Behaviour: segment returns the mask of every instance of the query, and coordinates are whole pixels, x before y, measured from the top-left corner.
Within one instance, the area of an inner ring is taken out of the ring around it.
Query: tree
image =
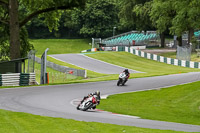
[[[121,28],[127,28],[129,30],[136,29],[142,31],[142,30],[147,31],[145,30],[150,30],[154,29],[149,18],[149,13],[148,15],[149,10],[150,9],[146,7],[148,7],[147,4],[145,5],[145,4],[152,0],[121,0],[120,5],[120,12],[119,12]],[[143,7],[142,10],[140,10],[141,8],[139,7]],[[144,5],[146,6],[144,8]]]
[[[85,2],[85,0],[58,0],[60,1],[52,0],[45,0],[47,1],[41,0],[0,0],[0,8],[2,11],[0,14],[0,25],[5,29],[7,29],[7,34],[4,34],[5,38],[9,39],[10,47],[10,59],[14,59],[22,57],[20,53],[20,41],[20,32],[25,24],[33,18],[37,16],[45,18],[44,23],[48,25],[48,26],[51,32],[52,29],[57,29],[58,25],[59,17],[60,19],[61,13],[58,11],[61,10],[71,9],[75,7],[80,7],[84,6]]]
[[[80,26],[80,34],[82,34],[86,37],[107,37],[112,35],[113,26],[114,28],[118,23],[118,9],[114,0],[109,1],[107,0],[88,0],[87,2],[84,10],[80,10],[76,9],[72,14],[72,20],[74,20],[74,24]]]
[[[173,9],[172,8],[173,1],[169,0],[165,1],[159,0],[153,0],[151,4],[152,5],[151,7],[151,11],[149,13],[150,18],[153,24],[157,29],[157,30],[160,34],[161,40],[161,47],[165,47],[165,33],[171,25],[172,21],[171,21],[175,15],[175,13]]]
[[[194,35],[194,30],[200,28],[200,1],[198,0],[176,0],[175,2],[174,0],[173,8],[176,12],[176,14],[172,21],[172,27],[170,29],[171,33],[180,36],[186,31],[188,31],[189,36],[188,37],[188,45],[191,42],[192,38]]]
[[[152,7],[152,9],[150,13],[151,19],[154,24],[158,30],[158,31],[162,32],[168,28],[170,29],[170,33],[173,35],[177,35],[179,37],[178,38],[179,45],[182,45],[182,35],[185,31],[189,31],[188,43],[190,43],[192,37],[194,33],[194,29],[199,29],[200,27],[200,13],[199,15],[200,9],[200,1],[198,0],[164,0],[166,1],[160,0],[153,0]]]

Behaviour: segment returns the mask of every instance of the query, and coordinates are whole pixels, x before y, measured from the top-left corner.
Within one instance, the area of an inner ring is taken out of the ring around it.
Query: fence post
[[[47,52],[49,49],[48,47],[43,54],[41,58],[41,73],[40,84],[46,84],[47,83],[46,80],[46,68],[47,58],[46,60],[47,56]]]

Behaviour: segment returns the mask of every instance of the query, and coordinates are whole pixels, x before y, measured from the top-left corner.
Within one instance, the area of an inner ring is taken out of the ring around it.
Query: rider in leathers
[[[130,76],[130,73],[129,73],[128,69],[126,69],[122,72],[125,72],[126,76],[126,77],[125,84]]]
[[[82,103],[85,99],[95,95],[97,96],[96,101],[97,99],[97,105],[101,104],[100,103],[100,98],[101,100],[100,96],[100,92],[98,91],[94,92],[96,93],[89,93],[88,96],[84,96],[84,97],[81,102]],[[95,109],[97,107],[95,106],[92,108]]]

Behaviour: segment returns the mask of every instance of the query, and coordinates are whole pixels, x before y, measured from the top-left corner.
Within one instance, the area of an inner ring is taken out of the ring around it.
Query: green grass
[[[131,78],[137,78],[155,76],[184,73],[191,72],[200,71],[200,69],[196,69],[183,67],[171,65],[163,63],[158,63],[160,62],[150,60],[140,57],[134,55],[129,53],[123,52],[99,52],[95,53],[86,53],[87,56],[98,59],[127,68],[144,72],[146,73],[137,73],[131,74]],[[50,84],[61,83],[75,83],[92,82],[110,80],[114,80],[118,79],[118,74],[104,74],[98,73],[88,70],[87,69],[87,74],[88,78],[84,79],[62,81],[62,78],[60,81],[52,83],[50,79]],[[60,61],[50,57],[47,57],[48,60],[55,63],[60,65],[78,69],[83,69],[76,66]],[[51,72],[51,69],[49,69],[48,72]]]
[[[0,124],[0,132],[3,133],[125,133],[123,132],[130,133],[184,133],[182,132],[172,131],[166,130],[148,129],[135,127],[125,126],[114,125],[110,124],[106,124],[94,122],[84,122],[67,119],[58,118],[48,117],[41,116],[18,112],[13,112],[4,110],[0,110],[0,119],[1,117]]]
[[[92,41],[88,39],[39,39],[37,40],[31,40],[31,42],[34,46],[34,47],[37,51],[36,55],[40,58],[46,48],[49,48],[48,54],[57,54],[76,53],[80,53],[80,51],[88,49],[89,49],[92,47],[88,44]],[[69,75],[66,76],[66,74],[60,72],[47,67],[47,72],[49,72],[49,76],[50,80],[49,79],[50,84],[69,83],[83,82],[94,81],[101,81],[106,75],[107,79],[113,79],[115,78],[110,78],[114,76],[112,75],[102,74],[94,72],[87,70],[88,79],[81,80],[84,79],[80,77],[76,78]],[[48,60],[57,64],[69,67],[79,69],[83,69],[76,66],[66,63],[56,60],[50,57],[47,57]],[[39,83],[40,81],[40,64],[36,64],[35,70],[36,74],[36,79]]]
[[[16,112],[12,112],[4,110],[0,110],[0,132],[17,133],[23,133],[28,132],[33,133],[37,132],[41,133],[48,132],[56,132],[60,133],[64,132],[69,133],[69,132],[86,133],[92,132],[105,133],[119,133],[123,132],[146,133],[181,133],[181,132],[158,130],[139,128],[135,127],[123,126],[109,124],[105,124],[93,122],[83,122],[72,120],[67,119],[46,117]],[[123,101],[129,103],[133,108],[129,108],[122,106],[122,108],[126,108],[130,114],[136,112],[141,114],[141,117],[146,117],[149,119],[156,119],[160,120],[164,115],[162,114],[164,111],[159,114],[159,109],[160,110],[164,110],[169,112],[167,115],[173,114],[182,111],[185,116],[186,113],[186,117],[184,117],[180,120],[179,118],[173,118],[181,115],[182,114],[167,116],[167,121],[175,121],[184,123],[187,118],[188,122],[194,124],[199,124],[197,120],[200,114],[196,108],[199,107],[199,99],[195,96],[199,96],[199,91],[190,92],[191,89],[179,90],[173,89],[175,92],[171,93],[165,90],[169,89],[163,89],[161,90],[142,92],[140,92],[144,94],[134,93],[130,93],[132,98],[136,97],[136,95],[140,95],[131,102]],[[187,72],[198,71],[198,69],[194,69],[175,66],[160,63],[135,56],[129,53],[121,52],[102,52],[98,53],[92,54],[87,54],[88,56],[103,60],[104,61],[136,70],[146,72],[146,73],[131,74],[131,78],[135,78],[153,76]],[[47,54],[77,53],[83,50],[91,48],[88,44],[91,40],[80,39],[72,40],[48,39],[42,40],[31,40],[34,46],[37,51],[37,55],[41,56],[46,48],[50,48]],[[118,78],[118,74],[111,75],[96,73],[88,70],[88,79],[79,79],[63,81],[64,77],[53,82],[51,84],[66,83],[74,83],[99,81],[108,80],[113,80]],[[79,69],[82,69],[77,67],[70,64],[55,60],[55,59],[48,57],[48,60],[61,65]],[[108,100],[112,100],[114,96],[115,97],[120,96],[116,99],[120,105],[122,100],[122,95],[110,96]],[[173,101],[177,103],[174,108],[170,103],[180,95],[184,97],[181,99]],[[109,101],[102,100],[100,107],[104,107]],[[47,71],[51,73],[52,72],[59,73],[53,69],[47,68]],[[154,111],[158,113],[161,118],[154,118],[155,114]],[[112,109],[116,111],[120,108],[113,107]],[[35,68],[40,69],[40,65],[37,64]],[[179,107],[179,110],[173,111],[175,107]],[[132,103],[137,103],[141,103],[136,105],[132,105]],[[151,100],[152,99],[151,104],[146,101]],[[187,108],[190,104],[191,110]],[[52,80],[50,75],[50,77],[50,83]],[[170,96],[168,100],[166,96]],[[188,113],[192,113],[191,117]],[[154,97],[159,97],[153,100]],[[116,100],[113,105],[116,105]],[[38,74],[36,74],[39,80]],[[187,92],[189,95],[185,95]],[[167,107],[161,107],[166,105]],[[169,105],[170,109],[167,108]],[[195,98],[193,100],[193,95]],[[61,73],[58,77],[60,77]],[[180,92],[180,94],[176,92]],[[162,100],[162,96],[164,97]],[[188,98],[188,100],[184,99]]]
[[[167,53],[163,53],[157,54],[161,56],[177,59],[176,58],[176,52],[169,52]],[[200,62],[200,57],[197,57],[197,53],[195,52],[194,51],[191,55],[191,61],[198,62]]]
[[[118,74],[104,74],[98,73],[88,70],[87,71],[87,78],[85,79],[80,79],[63,82],[59,82],[62,83],[78,83],[93,82],[99,81],[110,80],[116,80],[114,79],[118,78]],[[56,63],[56,64],[72,68],[79,69],[84,69],[79,67],[78,67],[74,65],[72,65],[68,63],[60,61],[48,56],[47,58],[49,62],[50,61]]]
[[[54,83],[64,83],[74,81],[83,79],[83,77],[77,77],[77,76],[66,73],[63,73],[55,70],[51,68],[47,67],[47,70],[46,70],[49,74],[49,83],[53,84]],[[35,68],[36,80],[39,84],[40,82],[41,66],[41,64],[35,62]]]
[[[196,69],[192,68],[183,67],[171,65],[165,63],[161,63],[156,61],[146,59],[126,52],[110,52],[108,53],[103,53],[89,54],[85,54],[88,56],[97,59],[117,65],[122,66],[126,68],[135,70],[143,72],[146,72],[144,73],[137,73],[131,74],[131,77],[135,78],[146,77],[155,76],[172,74],[185,73],[189,72],[200,71],[200,69]]]
[[[200,125],[200,82],[195,82],[188,84],[184,85],[180,85],[168,88],[159,89],[155,90],[151,90],[142,92],[138,92],[121,94],[113,95],[109,96],[106,100],[101,100],[101,104],[97,108],[101,109],[115,113],[131,115],[136,116],[138,116],[142,118],[147,119],[166,121],[190,124]]]
[[[58,54],[75,53],[79,53],[83,50],[89,49],[92,47],[88,44],[91,43],[91,40],[87,39],[38,39],[36,40],[31,40],[31,42],[34,46],[35,50],[37,50],[37,55],[42,55],[47,47],[48,48],[49,48],[48,54]]]
[[[87,53],[88,56],[102,60],[111,63],[121,66],[140,71],[147,73],[143,73],[131,74],[131,78],[136,78],[154,76],[172,74],[178,73],[182,73],[194,71],[200,71],[197,69],[195,69],[179,67],[165,64],[166,63],[159,63],[155,61],[149,60],[139,57],[136,56],[129,53],[121,52],[98,52],[94,53]],[[34,46],[37,51],[37,55],[39,58],[46,48],[49,48],[48,54],[53,54],[74,53],[78,53],[83,50],[91,48],[91,46],[87,44],[91,41],[87,39],[41,39],[37,40],[31,40],[31,41],[34,45]],[[55,71],[51,69],[48,69],[47,72],[49,72],[53,75],[59,75],[55,76],[51,76],[50,82],[51,84],[66,83],[90,82],[98,81],[113,80],[114,80],[118,78],[118,74],[111,74],[113,75],[106,74],[102,74],[87,70],[87,74],[88,78],[86,79],[81,79],[79,78],[75,80],[63,80],[62,78],[58,79],[52,78],[55,77],[61,77],[65,78],[64,74]],[[79,69],[83,69],[76,66],[56,60],[48,56],[48,60],[57,64],[69,67]],[[39,80],[39,76],[37,76],[37,80]],[[40,73],[39,71],[36,73]],[[59,76],[60,75],[62,75],[64,76]]]

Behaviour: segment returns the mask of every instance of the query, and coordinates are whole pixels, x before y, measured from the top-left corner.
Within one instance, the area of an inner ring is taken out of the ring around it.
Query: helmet
[[[128,69],[125,69],[124,72],[128,73]]]
[[[95,94],[98,96],[100,96],[100,91],[96,91]]]

